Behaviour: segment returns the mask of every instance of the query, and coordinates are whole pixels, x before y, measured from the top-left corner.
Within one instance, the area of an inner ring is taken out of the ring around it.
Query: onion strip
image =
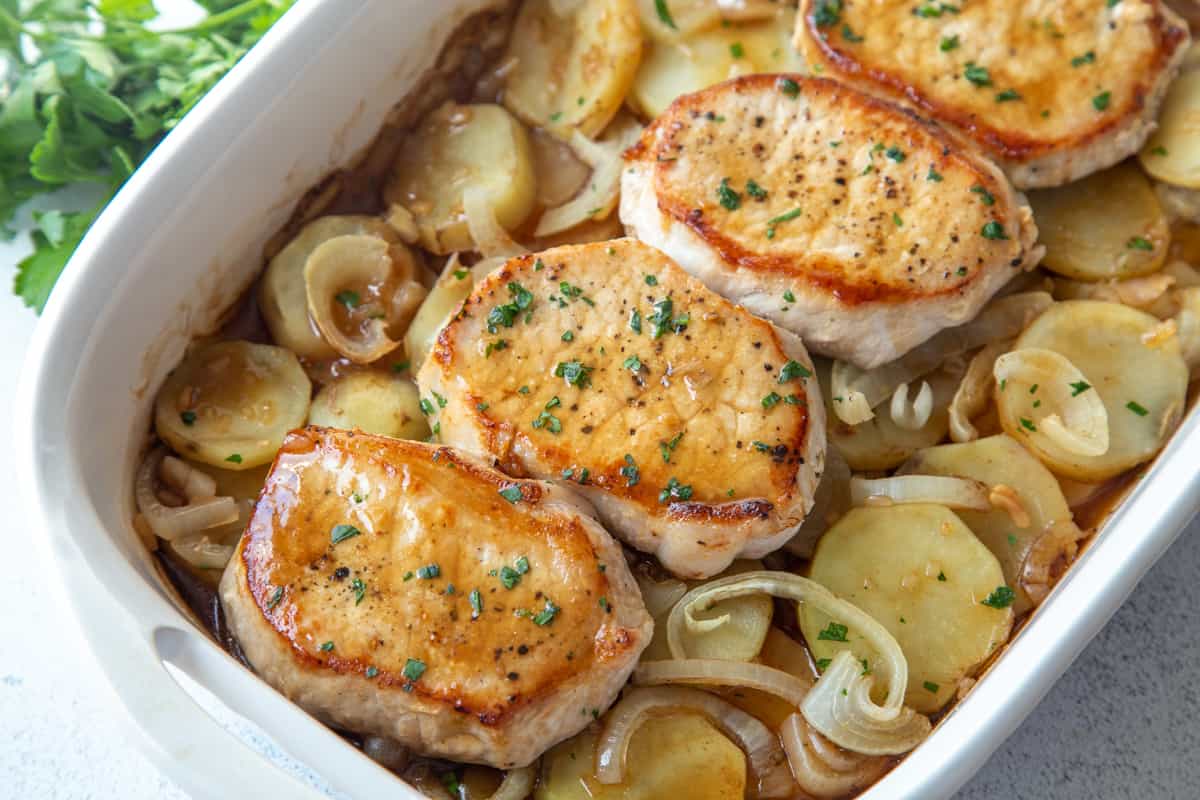
[[[818,583],[787,572],[754,571],[726,577],[694,588],[673,607],[667,623],[668,646],[674,658],[686,657],[682,646],[684,630],[728,618],[720,617],[715,620],[697,620],[694,615],[698,611],[707,611],[721,601],[751,594],[764,593],[811,605],[856,630],[881,657],[870,675],[863,675],[861,667],[848,651],[841,651],[809,692],[800,707],[806,719],[815,729],[840,746],[866,755],[888,755],[906,752],[916,746],[931,730],[929,719],[902,705],[908,679],[908,665],[898,643],[882,625],[855,606],[838,598]],[[870,695],[877,675],[886,681],[887,693],[883,706],[875,704]]]
[[[791,796],[794,790],[792,777],[786,765],[787,759],[775,734],[754,716],[711,694],[699,690],[673,687],[637,688],[627,693],[609,713],[597,743],[595,775],[600,784],[612,785],[621,783],[624,779],[628,748],[636,730],[650,715],[669,713],[682,710],[698,712],[737,742],[746,754],[751,783],[746,789],[749,798],[781,798]]]
[[[987,405],[993,383],[993,369],[996,358],[1011,349],[1013,339],[1004,339],[987,345],[977,352],[971,360],[966,372],[957,389],[948,409],[949,417],[949,432],[952,440],[959,443],[974,441],[979,438],[979,432],[970,421],[983,412]]]
[[[155,482],[166,451],[160,448],[151,452],[142,463],[135,478],[135,501],[144,519],[156,536],[170,542],[192,535],[204,530],[238,520],[238,507],[233,497],[211,497],[183,506],[172,508],[160,502],[155,489]]]
[[[854,505],[934,503],[953,509],[987,511],[992,508],[989,498],[989,490],[986,485],[978,481],[958,477],[907,474],[878,479],[852,478],[850,482],[851,499]]]
[[[902,383],[893,393],[890,405],[890,415],[894,424],[903,429],[913,431],[920,430],[928,422],[933,410],[933,398],[932,389],[928,381],[922,381],[919,389],[911,404],[909,400],[909,383]]]
[[[781,741],[794,777],[800,788],[810,796],[822,800],[843,797],[855,789],[868,785],[878,778],[888,766],[890,759],[875,756],[871,757],[848,753],[838,749],[806,723],[801,714],[793,714],[785,720],[780,731]]]
[[[993,370],[996,382],[1013,395],[1006,395],[1002,406],[1019,405],[1019,413],[1028,413],[1033,421],[1024,427],[1031,438],[1047,440],[1059,449],[1071,454],[1087,457],[1101,456],[1109,449],[1109,427],[1107,411],[1096,390],[1092,389],[1082,372],[1067,358],[1054,351],[1038,348],[1022,348],[1005,354],[996,359]],[[1074,388],[1079,386],[1089,387],[1079,391]],[[1012,413],[1017,413],[1017,409],[1007,409]]]
[[[464,190],[462,197],[464,214],[469,232],[477,250],[485,259],[498,258],[507,259],[527,253],[528,249],[513,240],[497,220],[486,190],[479,186],[473,185]]]
[[[641,134],[641,126],[630,119],[622,119],[610,127],[610,136],[598,142],[592,141],[577,130],[572,133],[570,144],[575,155],[592,169],[592,173],[580,191],[564,204],[546,211],[541,217],[535,230],[535,236],[542,237],[558,234],[585,222],[603,220],[613,212],[619,199],[621,177],[625,167],[622,153],[636,142]]]
[[[644,662],[638,666],[633,675],[633,682],[638,685],[646,686],[682,684],[705,687],[733,686],[757,690],[771,694],[798,708],[813,684],[782,670],[756,663],[716,659],[687,659]]]
[[[364,235],[345,235],[328,239],[313,250],[304,265],[304,279],[309,313],[324,339],[341,355],[357,364],[371,363],[386,355],[401,344],[387,335],[387,320],[380,318],[371,318],[361,321],[357,335],[349,335],[342,330],[334,316],[334,307],[343,292],[356,285],[382,286],[392,277],[393,265],[389,244],[379,237]]]

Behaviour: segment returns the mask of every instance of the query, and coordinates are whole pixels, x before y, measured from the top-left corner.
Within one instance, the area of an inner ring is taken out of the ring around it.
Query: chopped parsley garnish
[[[808,378],[812,376],[812,372],[802,364],[794,360],[790,360],[781,368],[778,379],[778,383],[785,383],[800,378]]]
[[[607,613],[611,613],[612,609],[611,605],[603,595],[599,599],[599,606]]]
[[[1130,238],[1126,245],[1128,249],[1134,249],[1146,251],[1153,251],[1154,245],[1144,237],[1138,236]]]
[[[476,619],[481,615],[483,608],[482,596],[478,589],[473,589],[468,596],[469,602],[472,609],[472,619]]]
[[[994,240],[1007,240],[1008,237],[1002,224],[992,219],[981,228],[981,234],[985,239]]]
[[[556,377],[564,378],[568,385],[573,385],[582,389],[587,387],[590,383],[590,375],[592,368],[584,365],[578,361],[571,361],[569,362],[560,362],[556,365],[554,373]]]
[[[906,159],[906,154],[898,147],[893,145],[893,146],[887,148],[885,152],[886,157],[897,163],[903,163]]]
[[[842,10],[842,0],[817,0],[812,15],[812,20],[815,25],[822,28],[833,26],[840,21],[840,14]]]
[[[1089,51],[1084,54],[1071,59],[1071,66],[1078,68],[1078,67],[1094,63],[1095,59],[1095,55],[1094,51]]]
[[[532,424],[535,429],[540,429],[544,427],[551,433],[557,434],[562,431],[562,424],[559,418],[550,413],[549,411],[543,410]]]
[[[743,57],[745,53],[743,45],[739,42],[735,42],[729,45],[729,51],[732,58],[739,59]]]
[[[1151,153],[1156,156],[1168,156],[1168,149],[1160,145],[1155,147],[1151,149]]]
[[[720,183],[717,190],[717,196],[721,206],[728,210],[733,211],[741,207],[741,195],[729,186],[728,178],[723,178]]]
[[[753,198],[760,200],[764,199],[768,196],[768,192],[752,179],[747,181],[746,188],[746,193]]]
[[[658,18],[664,25],[673,30],[678,30],[674,21],[668,6],[667,0],[655,0],[655,8]]]
[[[923,681],[923,687],[928,691],[936,694],[940,690],[940,686],[936,683],[929,681]]]
[[[943,52],[948,52],[957,49],[960,45],[960,38],[956,33],[955,35],[944,37],[940,40],[939,49]]]
[[[505,588],[511,590],[520,582],[522,573],[511,567],[504,565],[499,571],[498,577]]]
[[[750,443],[758,452],[769,453],[772,449],[770,445],[764,442],[757,440],[755,440]]]
[[[670,462],[671,455],[679,443],[684,433],[681,431],[669,440],[665,442],[661,441],[659,443],[660,453],[665,464]]]
[[[761,403],[766,410],[772,408],[782,400],[781,396],[775,392],[772,392],[762,398]]]
[[[447,404],[446,398],[435,391],[432,391],[431,393],[435,399],[439,408],[445,408]]]
[[[269,600],[266,607],[266,610],[271,610],[279,604],[283,597],[284,593],[284,587],[280,586],[274,591]]]
[[[421,398],[419,401],[419,408],[424,415],[428,416],[434,413],[434,408],[432,402],[425,398]]]
[[[408,658],[402,671],[403,677],[408,680],[414,682],[420,679],[428,668],[424,662],[416,659]]]
[[[197,414],[194,411],[188,410],[180,413],[180,418],[184,425],[193,426],[197,418]]]
[[[926,178],[926,180],[930,182],[942,182],[943,176],[934,169],[933,166],[930,166]]]
[[[499,490],[498,494],[511,503],[518,503],[522,498],[522,493],[519,486],[510,486]]]
[[[830,621],[826,628],[818,633],[818,640],[842,642],[847,642],[848,627],[833,621]]]
[[[902,218],[894,211],[892,215],[892,220],[894,224],[898,227],[902,227],[904,223]]]
[[[685,501],[690,500],[693,494],[693,488],[689,485],[681,484],[675,477],[670,477],[666,486],[659,494],[659,503],[666,503],[670,500],[681,500]]]
[[[648,318],[653,325],[651,333],[653,339],[657,339],[669,331],[680,333],[690,323],[690,315],[684,314],[674,317],[673,300],[668,297],[653,303],[653,312]]]
[[[242,455],[235,453],[229,456],[224,460],[227,462],[237,464],[241,464],[243,461]]]
[[[798,97],[800,90],[799,84],[794,80],[790,78],[779,78],[776,84],[783,93],[790,98],[794,99]]]
[[[372,665],[368,667],[365,671],[365,677],[369,679],[374,678],[378,675],[379,671],[378,668]]]
[[[841,30],[842,37],[848,42],[853,43],[859,43],[864,41],[864,37],[856,34],[848,24],[843,24]]]
[[[640,471],[635,462],[631,454],[625,454],[624,458],[625,466],[621,467],[619,471],[622,476],[626,478],[628,488],[638,485],[640,478]]]
[[[654,286],[658,285],[658,280],[656,276],[651,274],[644,275],[644,281],[647,286]]]
[[[789,289],[783,293],[783,299],[787,302],[791,303],[795,302],[795,296],[793,292]]]
[[[628,369],[636,373],[642,369],[643,365],[638,356],[634,355],[625,359],[622,364],[623,368]]]
[[[1069,384],[1072,390],[1072,397],[1075,397],[1091,388],[1091,385],[1085,381],[1079,381],[1077,382],[1073,382]]]
[[[1143,417],[1149,414],[1148,410],[1135,401],[1129,401],[1125,407],[1130,411],[1139,416]]]
[[[829,667],[831,663],[831,658],[820,658],[822,659],[817,659],[816,664],[818,670],[823,671]]]
[[[640,313],[637,309],[634,309],[631,314],[629,326],[632,331],[637,334],[642,334],[642,319]]]
[[[994,196],[983,186],[978,184],[971,187],[970,191],[980,195],[982,201],[985,206],[992,206],[995,202]]]
[[[967,62],[963,74],[965,79],[977,87],[988,87],[992,85],[990,74],[987,68],[977,65],[973,62]]]
[[[351,290],[343,290],[335,295],[335,300],[340,303],[348,309],[353,309],[357,307],[361,304],[361,299],[359,294]]]
[[[496,306],[489,311],[486,319],[488,331],[495,334],[499,327],[512,327],[520,313],[529,309],[533,302],[534,298],[533,294],[514,281],[507,284],[512,300],[508,303]]]
[[[396,364],[392,365],[392,371],[395,373],[401,373],[409,369],[411,365],[411,362],[407,360]]]
[[[939,573],[937,576],[937,580],[940,582],[946,582],[947,578],[944,571],[939,571]]]
[[[985,599],[980,602],[985,605],[997,609],[1004,609],[1011,605],[1015,599],[1015,592],[1007,586],[999,586],[990,593]]]
[[[335,646],[333,641],[326,641],[320,645],[319,649],[323,652],[331,652]]]
[[[431,564],[418,568],[416,573],[418,578],[427,580],[436,578],[440,576],[440,566],[437,564]]]
[[[561,336],[561,340],[565,342],[572,342],[574,339],[574,333],[569,330],[563,332]]]
[[[366,594],[366,583],[359,578],[356,578],[351,584],[351,589],[354,591],[356,600],[355,605],[361,604]]]
[[[1032,432],[1036,432],[1037,428],[1033,421],[1027,418],[1023,417],[1019,417],[1019,422],[1022,427],[1028,431]]]
[[[331,531],[331,544],[337,544],[350,538],[360,535],[361,531],[353,525],[345,524],[340,524],[333,527]]]
[[[768,220],[766,235],[768,239],[773,239],[775,235],[775,230],[778,225],[796,218],[802,214],[802,208],[798,207]]]
[[[565,298],[573,301],[577,299],[590,306],[594,306],[594,302],[589,298],[583,294],[583,288],[571,285],[569,282],[564,281],[560,283],[560,290]]]
[[[554,619],[561,609],[551,601],[547,599],[544,609],[533,617],[533,621],[536,625],[543,626],[549,625]]]
[[[470,273],[470,271],[466,269],[458,269],[452,273],[456,280],[462,280],[466,278]]]
[[[995,102],[1000,103],[1022,100],[1022,96],[1016,90],[1009,88],[1000,92],[995,95]]]
[[[1111,91],[1105,91],[1092,98],[1092,105],[1096,111],[1102,112],[1108,109],[1111,101]]]

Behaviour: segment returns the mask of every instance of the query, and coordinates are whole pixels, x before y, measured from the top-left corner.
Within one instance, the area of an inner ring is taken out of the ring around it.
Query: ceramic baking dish
[[[139,729],[145,750],[164,773],[195,797],[320,797],[310,784],[279,769],[212,718],[175,679],[182,672],[271,737],[340,794],[351,798],[419,796],[278,694],[220,649],[178,604],[131,527],[133,468],[145,436],[154,389],[182,354],[190,335],[211,328],[220,312],[241,293],[260,267],[259,254],[267,237],[284,223],[302,193],[370,142],[394,101],[411,91],[456,23],[487,4],[486,0],[301,0],[255,50],[174,131],[123,189],[86,238],[51,299],[31,346],[17,406],[17,458],[31,515],[94,656]],[[1094,542],[968,697],[941,722],[930,738],[863,797],[936,799],[952,794],[1020,723],[1183,528],[1200,502],[1200,419],[1193,413]]]

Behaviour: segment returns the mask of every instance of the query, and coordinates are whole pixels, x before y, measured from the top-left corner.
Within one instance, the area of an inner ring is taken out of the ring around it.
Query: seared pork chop
[[[952,4],[906,0],[802,0],[795,41],[810,63],[821,67],[825,74],[912,104],[923,113],[951,124],[985,148],[1020,188],[1050,187],[1066,183],[1112,165],[1138,151],[1152,131],[1159,106],[1188,46],[1188,25],[1161,0],[972,0]]]
[[[422,754],[507,768],[527,764],[554,744],[578,732],[613,701],[651,637],[652,623],[620,549],[575,496],[549,484],[512,479],[448,447],[331,429],[310,428],[290,433],[276,459],[247,530],[223,576],[219,592],[230,626],[250,662],[265,681],[323,720],[349,730],[391,737]]]
[[[718,573],[738,557],[758,557],[783,545],[804,519],[824,460],[824,413],[802,342],[705,289],[660,252],[631,239],[556,248],[514,259],[485,278],[443,330],[417,378],[441,440],[493,458],[506,472],[562,482],[591,499],[609,530],[680,576],[699,578]]]
[[[870,368],[899,357],[940,330],[970,320],[1001,286],[1041,257],[1030,207],[991,162],[935,125],[889,103],[829,80],[789,75],[757,75],[738,78],[678,99],[627,154],[620,205],[620,218],[632,235],[662,250],[715,291],[800,336],[811,350]]]

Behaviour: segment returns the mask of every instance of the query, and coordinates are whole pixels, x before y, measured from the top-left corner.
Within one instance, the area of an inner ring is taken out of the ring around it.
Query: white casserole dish
[[[17,405],[17,454],[27,499],[92,652],[143,734],[144,749],[163,772],[195,797],[322,797],[312,786],[278,769],[211,718],[179,685],[164,664],[184,672],[322,776],[334,790],[349,797],[420,796],[275,692],[223,651],[176,604],[130,524],[133,469],[148,426],[153,390],[177,361],[191,335],[208,329],[259,270],[262,244],[286,220],[301,194],[371,141],[393,102],[411,90],[455,24],[488,0],[301,0],[261,44],[198,106],[128,183],[86,238],[50,301],[31,347]],[[968,697],[942,721],[933,734],[863,798],[936,798],[951,795],[1020,723],[1188,522],[1200,502],[1200,474],[1193,454],[1200,449],[1200,418],[1191,413],[1164,452],[1040,609]]]

